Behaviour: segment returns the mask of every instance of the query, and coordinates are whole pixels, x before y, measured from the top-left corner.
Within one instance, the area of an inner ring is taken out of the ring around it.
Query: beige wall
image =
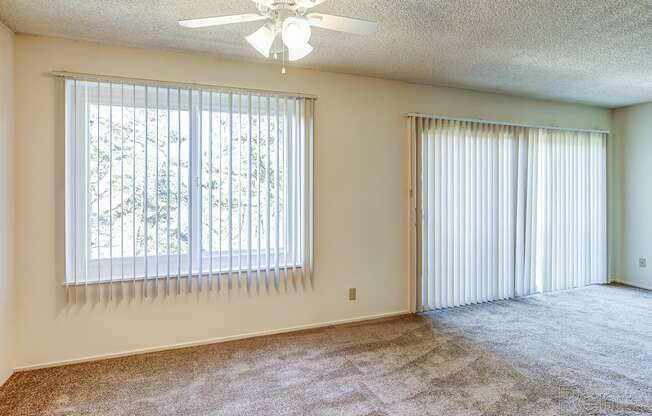
[[[649,165],[652,158],[652,103],[615,110],[613,124],[614,135],[618,144],[618,161],[621,170],[620,185],[620,194],[613,196],[620,201],[619,217],[621,226],[618,235],[620,242],[619,262],[617,270],[617,279],[622,282],[636,286],[652,289],[652,223],[646,222],[652,213],[652,194],[650,187],[652,180],[652,170]],[[638,261],[641,256],[647,258],[648,268],[639,268]]]
[[[15,279],[12,273],[13,221],[13,171],[12,167],[13,151],[13,78],[14,54],[14,34],[0,23],[0,385],[13,373],[14,364],[15,325],[14,308],[14,285]]]
[[[610,110],[445,88],[428,87],[384,80],[290,68],[284,77],[277,65],[249,64],[202,56],[151,50],[133,49],[20,35],[16,42],[16,126],[17,142],[16,163],[17,269],[19,273],[19,367],[256,332],[407,311],[408,307],[408,150],[405,138],[405,113],[412,111],[520,122],[552,124],[570,127],[610,129]],[[55,80],[45,74],[52,70],[60,70],[310,93],[318,95],[316,129],[316,274],[313,287],[259,293],[239,291],[120,302],[67,306],[62,288],[64,262],[62,226],[63,167],[61,161],[63,145],[56,113],[61,111],[61,100],[55,95]],[[347,301],[348,287],[358,288],[358,302]]]

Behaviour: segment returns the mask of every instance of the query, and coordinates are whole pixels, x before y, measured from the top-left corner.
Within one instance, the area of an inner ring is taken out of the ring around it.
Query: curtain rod
[[[408,117],[414,117],[427,118],[451,121],[456,121],[480,123],[495,125],[520,127],[529,128],[538,128],[543,129],[567,131],[591,133],[611,134],[609,130],[589,129],[567,128],[556,126],[531,124],[496,121],[468,118],[463,118],[442,116],[436,115],[412,112],[407,114]]]
[[[188,88],[201,89],[218,89],[222,91],[238,93],[247,93],[265,95],[281,95],[291,97],[317,100],[317,96],[309,94],[281,91],[271,91],[267,90],[233,87],[211,84],[204,84],[183,82],[169,81],[140,78],[134,78],[118,76],[94,74],[69,72],[67,71],[52,71],[48,75],[61,78],[73,79],[87,81],[92,81],[122,83],[146,85],[152,85],[190,89]]]

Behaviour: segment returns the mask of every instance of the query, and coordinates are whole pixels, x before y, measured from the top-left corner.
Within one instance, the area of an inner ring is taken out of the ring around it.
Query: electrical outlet
[[[356,288],[350,288],[349,291],[349,300],[352,301],[356,300],[357,296],[357,292]]]
[[[640,259],[639,257],[639,267],[642,268],[646,268],[647,266],[647,259],[645,257],[641,257]]]

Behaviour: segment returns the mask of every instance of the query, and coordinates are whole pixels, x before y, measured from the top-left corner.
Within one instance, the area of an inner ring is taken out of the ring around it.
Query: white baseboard
[[[637,282],[621,279],[617,279],[613,281],[613,283],[617,283],[625,285],[639,288],[648,290],[652,290],[652,285],[642,284],[644,283]]]
[[[22,366],[15,368],[15,372],[21,372],[39,369],[109,359],[148,353],[192,347],[265,336],[293,332],[345,324],[356,323],[411,314],[406,310],[373,315],[369,315],[355,318],[338,320],[283,328],[242,334],[174,344],[126,351],[115,353],[103,354],[75,359],[49,362],[26,366]]]

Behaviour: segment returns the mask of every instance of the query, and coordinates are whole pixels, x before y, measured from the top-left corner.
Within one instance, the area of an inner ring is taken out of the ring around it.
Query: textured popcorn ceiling
[[[616,107],[652,100],[652,0],[329,0],[314,9],[321,12],[378,20],[380,28],[377,34],[362,37],[317,29],[313,31],[314,52],[297,65],[336,72],[361,74],[426,84],[444,85]],[[260,22],[192,30],[177,26],[177,19],[250,12],[256,9],[250,0],[0,0],[0,19],[16,32],[54,36],[142,47],[193,51],[255,61],[264,61],[246,42],[243,37],[259,28]]]

